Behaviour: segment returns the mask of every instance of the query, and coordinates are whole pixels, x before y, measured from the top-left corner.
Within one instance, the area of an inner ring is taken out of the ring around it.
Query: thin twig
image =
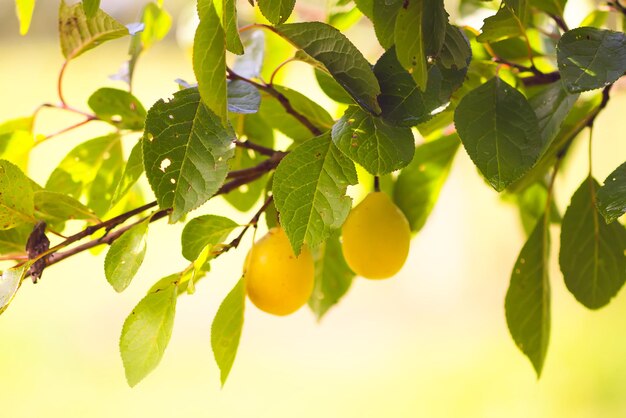
[[[233,142],[236,146],[253,150],[263,155],[269,156],[273,156],[277,151],[271,148],[265,147],[261,145],[255,143],[248,140],[242,141],[235,140]]]

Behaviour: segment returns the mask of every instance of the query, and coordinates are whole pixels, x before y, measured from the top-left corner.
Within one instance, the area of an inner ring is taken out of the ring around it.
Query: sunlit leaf
[[[133,187],[144,172],[142,148],[142,144],[141,140],[136,143],[132,149],[122,175],[117,185],[110,204],[111,207],[115,206]]]
[[[0,276],[0,314],[2,314],[8,307],[20,286],[26,272],[25,266],[20,268],[14,268],[5,270]]]
[[[34,9],[35,5],[35,0],[15,0],[16,10],[20,25],[20,35],[26,35],[30,27],[31,22]]]
[[[34,215],[34,197],[30,179],[16,166],[10,162],[5,160],[0,160],[0,230],[10,229],[25,223],[35,223]]]
[[[185,258],[190,261],[196,260],[204,248],[208,246],[213,247],[224,242],[228,236],[239,224],[225,217],[214,215],[204,215],[193,219],[188,222],[183,230],[181,237],[182,253]]]
[[[112,243],[107,253],[104,264],[105,278],[117,292],[121,292],[126,289],[136,274],[143,262],[146,250],[146,242],[149,223],[149,219],[146,219],[126,232],[119,238]]]
[[[141,130],[143,129],[146,116],[146,110],[136,97],[127,91],[105,87],[98,90],[91,95],[88,101],[89,107],[93,110],[97,117],[121,129]]]
[[[223,301],[218,310],[212,324],[211,331],[211,344],[215,359],[220,369],[220,378],[222,386],[224,385],[230,372],[235,359],[243,327],[245,306],[245,291],[244,280],[242,277]]]

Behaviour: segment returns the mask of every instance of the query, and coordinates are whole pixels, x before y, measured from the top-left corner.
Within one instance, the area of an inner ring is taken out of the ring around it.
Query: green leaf
[[[84,0],[82,1],[84,12],[87,18],[94,18],[97,12],[100,7],[100,0]]]
[[[393,172],[409,164],[413,157],[415,146],[413,134],[409,128],[390,125],[380,118],[371,115],[355,106],[350,106],[342,117],[332,128],[332,139],[338,149],[351,159],[362,166],[373,175],[381,175]]]
[[[607,304],[618,292],[626,280],[626,228],[618,222],[607,224],[601,220],[595,205],[595,194],[600,185],[592,178],[587,178],[573,195],[569,206],[564,214],[561,231],[561,248],[559,258],[560,266],[567,287],[580,303],[590,309],[598,309]]]
[[[419,89],[411,76],[400,64],[397,59],[394,48],[391,49],[384,53],[374,67],[374,71],[381,87],[381,94],[378,99],[382,110],[382,117],[391,124],[403,126],[414,126],[430,119],[449,103],[453,94],[464,83],[468,65],[459,69],[449,69],[438,63],[430,67],[427,86],[424,92]],[[467,61],[471,58],[471,51],[468,44],[466,44]]]
[[[17,165],[22,171],[27,171],[29,155],[34,145],[34,139],[32,131],[33,121],[32,116],[10,120],[0,125],[0,159],[5,159],[10,161]]]
[[[561,17],[563,16],[564,8],[568,0],[530,0],[530,5],[549,14],[552,14]]]
[[[10,229],[25,223],[35,223],[34,215],[34,197],[29,178],[16,166],[10,162],[5,160],[0,160],[0,230]]]
[[[172,24],[172,18],[164,9],[153,2],[146,4],[147,5],[143,8],[141,21],[144,25],[144,30],[139,35],[142,46],[142,50],[147,50],[155,43],[161,40],[166,36],[170,29]]]
[[[395,26],[398,13],[403,3],[401,0],[390,0],[388,1],[374,1],[372,8],[372,20],[377,38],[380,44],[383,48],[388,49],[394,45]]]
[[[201,0],[198,4],[200,22],[196,31],[193,46],[193,67],[198,83],[198,88],[203,103],[225,123],[227,122],[227,98],[226,65],[225,55],[226,51],[224,30],[219,17],[211,0]]]
[[[283,37],[323,66],[333,77],[355,100],[358,104],[371,113],[377,114],[381,111],[376,99],[380,91],[378,83],[372,71],[371,66],[356,47],[340,32],[331,26],[320,22],[308,22],[304,23],[283,24],[271,29]]]
[[[5,270],[0,276],[0,315],[6,310],[13,299],[22,282],[27,270],[24,266],[20,268],[13,268]]]
[[[104,264],[105,276],[107,280],[115,290],[117,292],[121,292],[126,289],[136,274],[143,262],[146,250],[146,242],[149,223],[149,219],[146,219],[126,232],[118,239],[114,241],[107,252]]]
[[[97,117],[121,129],[141,130],[143,129],[146,116],[146,110],[138,99],[130,93],[126,91],[112,88],[101,88],[92,94],[88,101],[89,107],[93,110]]]
[[[246,115],[237,115],[237,120],[233,121],[233,125],[237,127],[237,133],[240,140],[246,140],[258,145],[264,146],[270,148],[274,148],[274,136],[272,128],[257,114],[250,114]],[[224,197],[233,207],[242,212],[246,212],[250,210],[259,199],[263,192],[268,175],[264,175],[259,178],[224,195]],[[234,157],[231,159],[230,170],[239,170],[253,167],[260,163],[265,157],[254,151],[240,147],[236,147]]]
[[[608,10],[594,10],[586,16],[581,22],[578,26],[581,27],[593,27],[600,28],[605,24],[608,19],[610,14]]]
[[[524,230],[528,236],[531,234],[536,224],[543,216],[545,212],[548,195],[547,186],[542,182],[536,182],[522,191],[514,195]],[[553,200],[552,199],[550,211],[550,221],[557,223],[561,221],[561,216]]]
[[[339,231],[334,231],[331,236],[314,251],[315,273],[315,283],[313,291],[308,303],[310,308],[315,314],[319,321],[326,314],[329,309],[339,302],[339,301],[348,291],[355,275],[348,266],[343,256],[341,244],[339,240]]]
[[[445,9],[443,0],[430,0],[424,2],[423,7],[422,33],[424,45],[424,50],[427,57],[437,57],[442,49],[447,34],[448,20],[448,15]]]
[[[18,227],[6,230],[0,230],[0,254],[23,253],[29,236],[33,228],[32,224],[24,224]]]
[[[128,383],[132,388],[151,372],[159,363],[169,342],[173,328],[176,306],[177,286],[173,284],[163,289],[149,294],[139,302],[124,322],[120,339],[120,351]]]
[[[288,19],[292,12],[296,2],[295,0],[257,0],[258,5],[261,12],[272,24],[277,25],[284,22]]]
[[[123,165],[123,156],[119,134],[116,133],[93,139],[82,143],[72,150],[68,154],[51,174],[46,184],[46,189],[52,191],[70,195],[76,199],[85,198],[87,206],[95,212],[98,217],[104,216],[109,209],[111,200],[122,175]]]
[[[530,169],[537,160],[542,150],[543,145],[539,134],[537,117],[523,95],[500,78],[496,77],[464,96],[455,111],[455,124],[466,151],[490,184],[495,190],[500,191],[519,178]]]
[[[395,32],[395,36],[396,54],[399,62],[412,76],[418,88],[422,91],[426,90],[428,76],[427,59],[423,27],[425,5],[423,1],[419,0],[407,0],[399,11],[396,19]]]
[[[502,2],[500,7],[496,14],[484,20],[483,26],[481,29],[481,34],[475,39],[479,42],[489,43],[524,35],[525,31],[523,20],[512,5],[511,6],[506,0]],[[526,3],[524,1],[520,3]]]
[[[579,96],[579,94],[569,94],[563,87],[562,83],[557,82],[550,85],[531,98],[529,102],[537,117],[539,130],[545,150],[550,146],[557,135],[563,123]]]
[[[351,198],[345,195],[347,186],[357,183],[356,171],[353,163],[338,150],[333,143],[328,132],[298,146],[285,157],[277,167],[273,181],[274,202],[279,213],[281,224],[289,238],[295,254],[299,256],[302,245],[306,241],[312,249],[328,238],[333,229],[338,229],[344,222],[352,206]]]
[[[95,223],[100,222],[94,212],[74,198],[66,194],[45,190],[36,190],[34,193],[34,200],[35,210],[38,214],[38,217],[41,217],[48,222],[64,222],[73,219],[88,220]]]
[[[244,53],[244,48],[240,38],[237,22],[238,22],[236,4],[236,0],[222,0],[222,23],[225,33],[226,49],[235,54],[240,55]]]
[[[196,260],[204,248],[208,246],[213,247],[224,242],[228,236],[239,224],[225,217],[213,215],[204,215],[190,220],[185,227],[181,235],[182,253],[185,258],[190,261]]]
[[[301,142],[309,139],[315,135],[292,115],[287,112],[281,102],[276,97],[265,94],[262,98],[261,106],[259,110],[260,116],[275,129],[283,133],[297,142]],[[317,129],[323,132],[331,128],[334,124],[334,120],[325,109],[304,95],[294,90],[281,86],[275,85],[274,87],[290,104],[295,111],[307,117]]]
[[[159,100],[149,111],[143,141],[143,160],[149,182],[156,196],[160,207],[165,208],[172,207],[171,221],[175,222],[181,219],[185,214],[201,205],[214,195],[224,182],[228,169],[228,160],[234,155],[233,134],[224,128],[220,120],[202,103],[197,88],[178,91],[170,101]]]
[[[572,93],[586,91],[604,87],[614,82],[626,72],[626,37],[625,33],[586,27],[569,30],[562,36],[557,46],[557,61],[562,80],[567,90]]]
[[[447,178],[455,155],[460,144],[459,135],[453,134],[437,140],[425,143],[416,148],[414,157],[410,164],[400,172],[395,184],[393,198],[395,203],[405,214],[413,232],[418,232],[424,225],[436,203],[440,192]]]
[[[607,177],[603,186],[598,189],[597,194],[597,206],[605,219],[606,223],[611,223],[626,213],[626,162],[622,164]]]
[[[248,37],[244,39],[244,54],[236,58],[233,67],[233,71],[239,75],[246,78],[256,78],[260,75],[264,59],[265,45],[265,34],[260,30],[254,30],[256,31],[251,31]]]
[[[15,0],[17,16],[20,23],[20,35],[26,35],[28,31],[30,26],[35,5],[35,0]]]
[[[240,80],[235,80],[228,82],[227,89],[228,111],[230,112],[244,114],[256,113],[260,106],[261,96],[257,88],[247,82]]]
[[[441,49],[438,62],[446,68],[453,69],[462,69],[469,66],[472,56],[472,50],[468,39],[463,32],[456,26],[449,24],[447,24],[444,43]]]
[[[211,344],[215,359],[220,369],[221,375],[220,379],[222,387],[225,384],[235,359],[243,327],[245,306],[245,291],[244,280],[242,277],[223,301],[218,310],[212,324],[211,331]]]
[[[340,103],[350,104],[354,104],[354,100],[352,98],[339,83],[337,83],[329,74],[317,68],[314,71],[318,84],[323,92],[330,98]]]
[[[327,22],[341,31],[344,31],[349,29],[359,22],[363,15],[360,10],[356,7],[352,7],[345,11],[342,11],[329,14],[328,17]]]
[[[107,41],[129,35],[128,29],[120,23],[100,9],[97,10],[94,17],[88,18],[85,14],[82,3],[77,3],[69,6],[62,0],[60,4],[59,17],[59,29],[61,48],[64,56],[68,61],[77,57],[87,51]]]
[[[115,191],[111,200],[110,207],[115,206],[131,189],[133,187],[144,172],[142,149],[142,142],[140,139],[133,147],[123,173],[116,187]]]
[[[551,321],[550,306],[549,262],[550,244],[550,234],[541,218],[534,229],[520,253],[513,270],[505,301],[505,311],[508,328],[518,348],[529,358],[539,378],[543,367],[549,342]]]

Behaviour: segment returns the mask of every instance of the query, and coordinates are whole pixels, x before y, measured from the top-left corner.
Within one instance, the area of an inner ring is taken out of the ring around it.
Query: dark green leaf
[[[101,88],[92,94],[88,101],[89,106],[99,118],[121,129],[142,130],[144,126],[146,111],[137,98],[127,91],[110,88]]]
[[[87,206],[95,212],[98,217],[104,216],[110,207],[110,202],[121,177],[123,168],[123,157],[119,133],[116,133],[86,141],[75,148],[66,156],[50,176],[45,189],[69,195],[77,199],[85,198]]]
[[[271,23],[276,25],[284,22],[288,19],[292,12],[296,2],[295,0],[257,0],[257,3],[261,12]]]
[[[131,152],[123,173],[111,200],[110,206],[112,207],[118,203],[131,189],[133,187],[144,172],[142,148],[142,143],[140,139],[134,146]]]
[[[352,206],[351,198],[346,195],[347,186],[358,182],[354,164],[337,149],[331,139],[329,132],[303,143],[288,154],[277,167],[273,182],[274,201],[279,212],[281,224],[289,238],[295,254],[299,256],[302,245],[306,241],[312,249],[327,239],[333,229],[338,229],[344,222]]]
[[[442,187],[448,176],[453,159],[460,144],[458,135],[454,134],[431,142],[427,142],[416,148],[414,157],[410,164],[400,172],[395,185],[393,197],[394,201],[406,216],[413,232],[417,232],[422,228],[435,205]]]
[[[369,114],[355,106],[350,106],[342,117],[332,128],[332,139],[338,149],[351,159],[362,166],[373,175],[381,175],[393,172],[409,164],[413,157],[415,146],[413,134],[409,128],[392,126],[388,124],[382,119]]]
[[[448,24],[446,27],[445,40],[439,55],[439,61],[445,68],[456,69],[462,69],[468,66],[471,62],[472,52],[469,40],[467,38],[463,32],[456,26]]]
[[[376,35],[380,44],[383,48],[388,49],[394,45],[395,25],[398,13],[403,3],[401,0],[391,0],[387,1],[373,1],[372,10],[373,23]]]
[[[562,36],[557,46],[557,53],[558,67],[565,86],[569,92],[581,92],[604,87],[614,82],[626,72],[626,37],[625,33],[586,27],[569,30]]]
[[[239,80],[229,81],[227,87],[228,111],[243,114],[256,113],[259,108],[261,100],[261,96],[257,88],[247,82]]]
[[[504,0],[496,14],[484,20],[483,26],[481,29],[481,34],[475,39],[479,42],[494,42],[514,37],[525,35],[525,28],[522,20],[514,8]]]
[[[201,0],[198,4],[200,22],[195,34],[193,49],[193,67],[198,83],[198,88],[204,104],[226,124],[227,118],[227,98],[226,65],[225,55],[226,51],[225,40],[225,33],[212,1],[208,0]]]
[[[420,0],[407,0],[399,11],[396,19],[395,36],[396,54],[399,62],[412,76],[418,88],[423,91],[426,89],[428,76],[427,59],[423,27],[425,3]]]
[[[16,10],[20,25],[20,35],[26,35],[29,29],[31,22],[35,4],[35,0],[15,0],[16,6]]]
[[[550,244],[550,236],[542,219],[539,220],[519,255],[513,270],[505,301],[505,311],[508,328],[517,346],[530,360],[538,376],[540,376],[544,363],[549,342],[551,321],[550,306],[549,262]]]
[[[10,162],[5,160],[0,160],[0,230],[10,229],[25,223],[35,224],[34,213],[34,197],[29,178],[16,166]]]
[[[68,60],[75,58],[87,51],[107,41],[125,36],[129,34],[128,29],[120,23],[100,9],[97,10],[94,17],[88,18],[85,14],[82,3],[77,3],[69,6],[62,0],[60,4],[59,15],[59,30],[61,46],[64,57]]]
[[[100,7],[100,0],[82,0],[84,12],[87,18],[94,18],[97,12]]]
[[[33,125],[33,117],[24,117],[10,120],[0,125],[0,159],[6,159],[17,165],[22,171],[27,171],[29,156],[34,144],[34,140],[32,131]]]
[[[47,223],[56,222],[64,222],[68,220],[75,219],[88,220],[95,223],[99,222],[98,217],[87,207],[71,196],[61,193],[45,190],[34,191],[34,200],[35,208],[38,217],[43,218]]]
[[[212,324],[211,331],[211,344],[215,359],[220,369],[222,386],[225,384],[235,359],[243,327],[245,306],[245,291],[244,280],[242,277],[223,301],[218,310]]]
[[[380,110],[376,98],[380,92],[378,83],[372,71],[371,66],[356,47],[340,32],[331,26],[320,22],[307,22],[305,23],[282,24],[273,29],[280,35],[288,40],[326,68],[333,77],[355,100],[362,107],[372,113],[379,114]]]
[[[611,223],[626,213],[626,162],[622,164],[607,177],[602,187],[597,190],[597,204],[598,208],[604,217],[607,223]]]
[[[146,128],[143,140],[143,160],[148,179],[161,208],[173,207],[171,221],[176,222],[187,213],[207,201],[223,185],[228,169],[228,160],[234,155],[234,147],[232,143],[233,134],[224,128],[220,120],[201,102],[198,90],[193,88],[176,92],[173,99],[167,102],[160,100],[150,109],[146,122]]]
[[[107,280],[115,290],[117,292],[121,292],[127,288],[139,269],[143,261],[146,250],[146,242],[149,223],[148,219],[131,228],[118,239],[113,242],[107,253],[104,264],[105,275]]]
[[[562,17],[565,5],[567,2],[567,0],[530,0],[530,5],[549,14],[551,14]]]
[[[190,261],[196,260],[204,248],[208,246],[213,247],[224,242],[228,236],[239,224],[225,217],[213,215],[204,215],[195,218],[188,222],[181,235],[182,253],[185,258]]]
[[[321,89],[327,96],[336,101],[340,103],[350,104],[354,104],[354,101],[341,85],[335,81],[332,77],[325,72],[321,70],[316,68],[314,71],[318,83]]]
[[[446,36],[446,30],[448,26],[448,15],[445,9],[443,0],[429,0],[424,2],[424,6],[422,28],[422,33],[424,41],[424,49],[426,56],[433,57],[437,57],[442,49]]]
[[[496,77],[464,96],[455,111],[455,125],[466,150],[473,161],[494,189],[500,191],[519,178],[533,166],[542,151],[542,143],[538,129],[537,117],[523,95],[500,78]]]
[[[315,285],[311,296],[308,302],[309,306],[320,321],[329,309],[339,302],[339,301],[348,291],[355,275],[348,266],[343,256],[341,244],[339,240],[339,231],[331,233],[331,236],[314,251],[315,273]]]
[[[536,224],[543,216],[545,212],[548,195],[548,191],[546,185],[541,182],[536,182],[522,191],[514,195],[518,208],[523,228],[528,237],[531,234]],[[560,214],[553,200],[552,199],[550,211],[551,222],[561,222]]]
[[[20,268],[13,268],[5,270],[0,276],[0,315],[4,312],[13,299],[20,286],[25,274],[27,270],[24,266]]]
[[[150,293],[141,300],[126,319],[123,326],[119,345],[128,384],[133,387],[152,371],[159,363],[169,342],[173,328],[176,306],[177,286],[173,284],[161,290]]]
[[[545,151],[556,137],[563,123],[579,96],[579,94],[568,94],[559,81],[550,85],[529,100],[529,102],[537,117],[539,129]]]
[[[354,0],[354,2],[361,12],[373,22],[374,21],[373,12],[373,7],[374,1],[372,0]]]
[[[602,221],[595,205],[595,195],[599,185],[593,178],[587,178],[573,195],[569,206],[564,214],[561,231],[561,248],[559,258],[560,266],[567,287],[580,303],[591,309],[597,309],[607,304],[618,292],[626,280],[626,228],[618,222],[607,224]]]

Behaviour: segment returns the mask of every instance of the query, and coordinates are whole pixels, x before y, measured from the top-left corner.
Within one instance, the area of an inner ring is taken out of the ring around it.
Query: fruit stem
[[[374,176],[374,191],[376,192],[380,192],[380,180],[379,176]]]

